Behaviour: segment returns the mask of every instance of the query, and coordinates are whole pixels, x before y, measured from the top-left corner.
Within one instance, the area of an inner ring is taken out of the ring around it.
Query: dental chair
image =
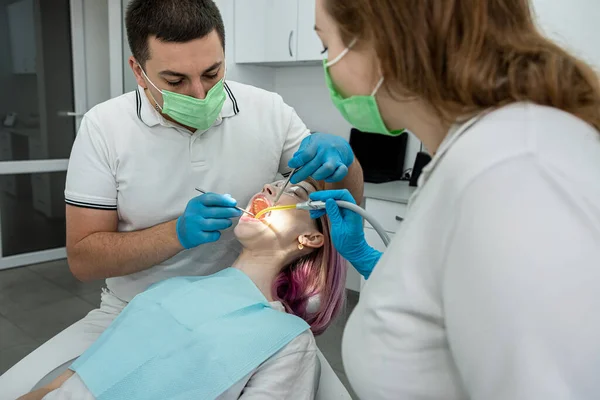
[[[351,396],[319,349],[318,351],[318,355],[320,362],[320,379],[317,394],[314,400],[352,400]],[[69,361],[56,369],[43,378],[32,390],[36,390],[49,384],[65,371],[66,371],[73,361]]]

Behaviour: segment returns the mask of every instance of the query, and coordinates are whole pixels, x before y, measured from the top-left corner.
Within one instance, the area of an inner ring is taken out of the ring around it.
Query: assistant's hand
[[[217,241],[221,235],[219,231],[224,230],[232,226],[232,218],[240,217],[242,212],[232,207],[237,205],[235,200],[230,195],[222,195],[211,193],[207,193],[196,197],[189,201],[183,214],[178,218],[176,228],[178,239],[182,246],[187,249],[193,248],[203,244]]]
[[[343,208],[338,207],[336,200],[341,200],[353,203],[355,202],[349,191],[345,190],[334,190],[314,192],[310,194],[310,199],[314,201],[324,201],[326,204],[326,209],[331,225],[331,236],[334,246],[339,253],[354,266],[359,273],[367,279],[380,258],[382,253],[369,246],[365,239],[363,227],[363,220],[361,216],[353,211]],[[316,212],[311,212],[311,217],[315,218],[321,216]]]
[[[287,165],[291,168],[303,167],[292,176],[291,181],[294,184],[304,180],[310,176],[317,180],[323,180],[329,183],[341,181],[348,174],[348,168],[354,160],[354,155],[348,142],[342,138],[334,135],[322,133],[314,133],[303,140],[298,150]]]

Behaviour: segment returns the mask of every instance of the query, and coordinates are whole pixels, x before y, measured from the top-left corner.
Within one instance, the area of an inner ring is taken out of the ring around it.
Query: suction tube
[[[370,223],[381,238],[385,246],[388,247],[390,239],[383,227],[383,226],[362,208],[354,203],[338,200],[335,201],[339,207],[348,209],[355,212],[363,217],[367,221]],[[310,211],[311,210],[319,210],[326,209],[325,202],[319,201],[307,201],[309,202],[299,203],[295,206],[298,209]]]

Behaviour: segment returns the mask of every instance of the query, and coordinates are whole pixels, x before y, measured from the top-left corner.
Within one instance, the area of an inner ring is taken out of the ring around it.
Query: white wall
[[[276,68],[275,83],[275,90],[282,96],[286,102],[294,107],[299,115],[311,130],[331,133],[345,138],[349,137],[351,126],[341,115],[334,106],[329,96],[329,91],[325,84],[323,66],[300,66],[298,67],[284,67]]]
[[[534,10],[537,15],[539,24],[544,33],[573,52],[578,56],[594,66],[600,72],[600,44],[598,43],[599,33],[598,25],[600,21],[600,0],[533,0]]]

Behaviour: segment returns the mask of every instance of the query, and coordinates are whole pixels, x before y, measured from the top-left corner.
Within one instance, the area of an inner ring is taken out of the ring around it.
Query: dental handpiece
[[[233,207],[236,208],[236,209],[253,217],[256,215],[240,207],[236,206]],[[201,189],[196,187],[195,190],[203,194],[206,194],[207,192]]]

